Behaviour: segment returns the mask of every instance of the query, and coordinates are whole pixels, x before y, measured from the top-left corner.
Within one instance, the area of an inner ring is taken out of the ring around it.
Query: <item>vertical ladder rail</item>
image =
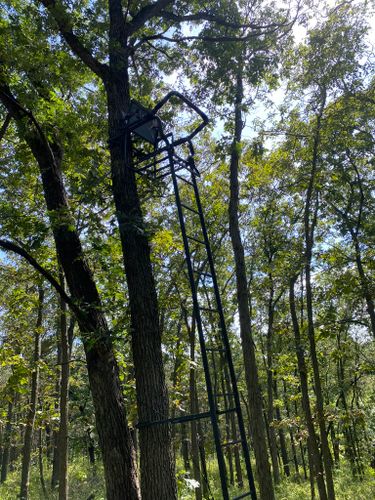
[[[224,500],[229,500],[229,494],[228,490],[226,469],[223,452],[221,444],[221,439],[216,407],[212,387],[212,383],[207,354],[199,305],[195,283],[193,265],[192,265],[190,248],[185,225],[185,221],[182,208],[177,177],[174,166],[173,149],[169,146],[168,151],[171,174],[174,190],[180,225],[186,258],[189,279],[192,295],[194,312],[198,333],[201,351],[202,361],[205,375],[208,399],[216,451],[220,475],[222,491]],[[196,192],[196,185],[193,184],[194,192]]]
[[[250,459],[250,455],[246,435],[243,418],[239,395],[237,381],[234,368],[226,325],[219,288],[218,286],[215,268],[210,244],[207,231],[201,203],[200,196],[196,180],[195,169],[191,167],[190,171],[196,202],[197,204],[201,227],[206,249],[213,285],[216,303],[219,315],[221,335],[229,369],[235,404],[240,435],[241,438],[246,470],[249,482],[250,491],[252,500],[256,500],[257,496],[254,481]],[[191,157],[191,163],[195,160]]]

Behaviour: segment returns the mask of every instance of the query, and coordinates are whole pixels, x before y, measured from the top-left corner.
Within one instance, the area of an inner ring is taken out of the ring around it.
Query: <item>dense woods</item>
[[[303,1],[279,3],[266,0],[208,1],[126,1],[4,0],[0,16],[0,499],[88,499],[131,500],[216,499],[223,498],[211,419],[185,417],[207,412],[210,397],[204,375],[200,327],[213,345],[222,326],[214,314],[215,292],[202,278],[198,296],[206,305],[202,323],[192,296],[171,176],[156,180],[135,174],[130,145],[122,139],[132,99],[151,110],[172,88],[184,94],[209,116],[210,124],[193,139],[201,200],[230,344],[258,499],[369,499],[375,497],[375,358],[375,239],[374,156],[375,104],[373,2],[359,0],[346,2]],[[217,357],[212,356],[212,385],[222,399],[221,428],[230,498],[242,498],[249,485],[234,414],[230,367],[216,344]],[[197,126],[196,118],[173,100],[160,113],[169,133],[188,134]],[[211,264],[197,237],[189,243],[195,269],[203,277]],[[193,236],[201,224],[201,211],[192,210],[185,230]],[[187,185],[180,187],[181,198],[194,205]]]

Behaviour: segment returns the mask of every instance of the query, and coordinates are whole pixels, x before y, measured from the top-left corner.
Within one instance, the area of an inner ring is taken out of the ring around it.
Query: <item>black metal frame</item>
[[[140,150],[133,150],[133,164],[129,166],[137,173],[154,179],[158,179],[171,175],[184,247],[188,274],[193,301],[194,313],[197,328],[206,383],[209,411],[151,422],[139,422],[138,428],[157,425],[181,423],[204,418],[211,419],[222,489],[223,499],[229,500],[228,483],[223,448],[233,445],[241,444],[250,490],[231,500],[237,500],[247,497],[256,500],[257,496],[254,482],[236,378],[214,263],[201,203],[197,182],[199,172],[195,165],[192,139],[208,124],[208,118],[197,106],[180,93],[172,91],[150,111],[133,102],[140,110],[140,118],[135,120],[133,115],[127,115],[124,125],[124,146],[128,148],[133,136],[141,133],[142,127],[148,124],[155,129],[153,151],[144,153]],[[197,271],[193,268],[192,252],[190,246],[191,241],[201,244],[205,250],[209,272],[199,271],[201,280],[210,279],[212,283],[216,307],[209,309],[210,314],[218,314],[221,346],[208,347],[201,315],[207,308],[201,307],[197,281],[194,275]],[[189,134],[174,141],[172,134],[164,134],[163,123],[157,114],[172,97],[176,97],[201,117],[201,123]],[[234,402],[233,406],[224,410],[219,410],[217,398],[226,394],[214,394],[208,354],[220,353],[221,359],[226,362],[229,371],[231,388],[230,399]],[[237,416],[237,422],[240,438],[230,442],[223,442],[220,434],[219,417],[233,411]],[[199,217],[201,235],[198,237],[187,234],[186,224],[187,214],[194,214]],[[192,188],[196,207],[191,207],[181,201],[180,183],[184,183]],[[186,143],[189,149],[189,156],[185,159],[176,154],[175,147]],[[147,134],[142,134],[141,139],[146,140]]]

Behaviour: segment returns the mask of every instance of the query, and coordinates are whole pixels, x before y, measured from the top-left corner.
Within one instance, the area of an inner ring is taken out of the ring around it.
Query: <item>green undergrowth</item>
[[[70,482],[69,493],[69,500],[105,500],[103,473],[102,465],[98,463],[94,468],[89,464],[87,457],[75,457],[69,467],[69,478]],[[354,479],[345,462],[340,469],[335,471],[336,500],[370,500],[375,499],[375,471],[369,468],[367,469],[363,480]],[[310,485],[308,481],[301,480],[295,476],[284,480],[276,489],[276,500],[307,500],[311,499]],[[49,485],[51,473],[51,467],[44,464],[45,478],[47,489],[47,498],[43,493],[40,481],[39,470],[36,465],[32,466],[30,481],[30,500],[58,500],[57,492],[51,492]],[[19,464],[9,474],[6,484],[0,485],[0,500],[17,500],[19,493],[20,470]],[[178,467],[178,500],[195,500],[194,482],[191,478],[189,472]],[[210,481],[211,498],[218,500],[222,498],[220,491],[220,480],[215,460],[210,460],[207,465]],[[245,491],[233,487],[230,492],[231,498]]]
[[[369,468],[366,472],[364,478],[361,480],[353,478],[352,473],[345,464],[342,468],[335,471],[334,480],[335,484],[336,500],[371,500],[375,499],[375,475],[373,470]],[[311,499],[311,493],[309,481],[302,481],[295,478],[286,479],[276,488],[276,500],[307,500]],[[319,496],[316,488],[314,497],[318,500]]]
[[[70,462],[69,469],[69,500],[86,500],[91,496],[90,500],[105,500],[105,494],[102,464],[98,463],[92,467],[86,457],[76,457]],[[39,470],[37,466],[31,467],[30,482],[30,490],[29,500],[58,500],[58,492],[50,490],[51,466],[44,465],[44,470],[47,496],[44,495],[40,480]],[[19,496],[19,486],[21,471],[18,463],[14,470],[8,474],[7,480],[5,484],[0,485],[0,500],[16,500]]]

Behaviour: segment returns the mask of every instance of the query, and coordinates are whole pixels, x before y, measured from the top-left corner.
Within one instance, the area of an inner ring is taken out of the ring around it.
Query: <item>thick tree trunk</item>
[[[309,456],[312,467],[310,467],[310,476],[315,477],[319,492],[320,500],[327,500],[327,495],[323,473],[323,467],[321,462],[319,450],[311,411],[308,387],[307,369],[304,356],[304,348],[301,341],[300,330],[296,312],[294,288],[295,279],[292,279],[290,283],[289,297],[290,309],[294,334],[298,368],[301,386],[302,404],[309,436],[308,445]]]
[[[77,231],[73,229],[75,225],[71,215],[61,173],[62,151],[58,145],[47,140],[40,127],[31,116],[21,109],[14,98],[9,98],[11,89],[0,86],[0,98],[16,120],[22,137],[26,140],[40,168],[45,198],[50,217],[58,257],[64,272],[72,298],[84,310],[77,318],[85,349],[90,386],[95,409],[96,422],[103,459],[108,500],[140,499],[136,470],[135,452],[127,422],[123,396],[118,375],[118,369],[109,330],[92,273],[85,258]]]
[[[128,72],[128,44],[121,3],[119,0],[109,0],[110,24],[110,76],[106,83],[109,120],[110,149],[113,193],[118,221],[128,288],[131,315],[132,345],[139,421],[144,424],[139,431],[142,500],[166,499],[172,500],[177,498],[177,488],[170,425],[156,425],[148,427],[147,423],[167,419],[169,414],[169,404],[162,357],[161,336],[156,289],[151,266],[150,247],[144,223],[136,183],[135,174],[131,169],[131,147],[128,138],[123,135],[124,118],[129,108],[130,98]]]
[[[249,406],[251,420],[250,421],[260,492],[261,500],[274,500],[274,494],[271,474],[268,457],[265,427],[263,417],[263,408],[257,368],[251,323],[244,251],[239,226],[238,215],[239,193],[238,171],[240,154],[239,150],[242,131],[242,119],[241,108],[243,95],[242,80],[242,75],[238,74],[237,83],[235,114],[235,133],[232,146],[230,165],[230,191],[229,214],[229,226],[235,261],[237,295],[240,324],[240,333],[242,345],[246,384],[247,386]]]
[[[43,288],[39,285],[38,292],[38,311],[34,337],[34,350],[31,381],[30,402],[27,414],[22,457],[22,467],[20,491],[20,500],[27,500],[29,496],[29,476],[31,459],[32,445],[37,402],[38,398],[39,382],[39,362],[41,354],[41,331],[43,316],[44,292]]]

